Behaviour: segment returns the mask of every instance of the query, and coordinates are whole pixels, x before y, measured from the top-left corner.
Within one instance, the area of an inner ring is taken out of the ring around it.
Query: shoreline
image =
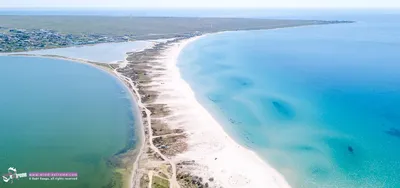
[[[124,43],[139,42],[144,41],[157,42],[154,40],[129,40],[129,41],[111,42],[102,42],[90,44],[80,44],[65,46],[53,46],[45,48],[37,49],[31,49],[23,51],[18,51],[4,52],[0,52],[0,55],[6,55],[18,53],[27,53],[38,52],[48,50],[60,49],[73,48],[77,48],[88,47],[97,45],[108,44],[117,44]]]
[[[236,31],[222,31],[194,36],[178,38],[153,43],[150,47],[131,52],[127,52],[123,63],[113,64],[103,63],[82,59],[53,55],[27,54],[8,54],[0,53],[0,56],[19,56],[60,59],[72,62],[85,64],[106,72],[121,82],[129,92],[136,112],[134,116],[139,118],[135,127],[135,134],[138,138],[138,142],[135,148],[129,148],[128,152],[135,152],[127,155],[121,154],[124,158],[133,160],[124,170],[130,169],[129,174],[123,174],[122,180],[125,185],[131,187],[150,187],[165,180],[168,184],[162,187],[176,188],[197,187],[229,187],[240,188],[269,187],[290,188],[284,177],[259,156],[256,152],[238,143],[225,132],[224,128],[204,107],[196,98],[191,86],[182,77],[177,63],[179,55],[186,46],[202,37],[227,32],[238,32]],[[295,27],[312,26],[321,24],[290,26]],[[260,30],[282,29],[279,27]],[[245,32],[249,30],[238,30]]]
[[[139,97],[130,87],[129,83],[126,83],[126,80],[122,79],[125,77],[121,77],[120,73],[116,72],[116,68],[111,67],[119,64],[110,64],[91,61],[83,59],[79,59],[61,56],[49,55],[27,54],[5,54],[1,56],[18,57],[25,57],[44,58],[55,59],[67,61],[73,63],[77,63],[90,66],[100,71],[104,72],[110,76],[118,80],[123,87],[128,91],[131,98],[132,109],[133,111],[133,116],[136,117],[135,124],[133,126],[137,131],[134,132],[132,136],[138,137],[138,141],[136,147],[132,148],[128,148],[129,150],[123,154],[130,152],[136,153],[135,160],[133,164],[133,168],[130,173],[129,179],[123,178],[122,181],[124,182],[129,181],[125,187],[132,187],[132,180],[134,175],[135,168],[135,164],[137,164],[140,156],[143,151],[145,141],[145,137],[143,128],[143,124],[140,112],[141,111],[137,103]],[[113,170],[117,169],[114,166]],[[140,144],[140,148],[138,147]]]
[[[214,176],[218,179],[226,182],[222,182],[222,187],[290,187],[282,175],[273,168],[265,161],[260,158],[256,153],[256,152],[244,147],[238,143],[226,133],[222,125],[220,125],[195,97],[195,93],[187,82],[181,76],[179,67],[177,65],[179,55],[186,46],[195,41],[201,38],[210,35],[208,34],[185,40],[178,44],[178,47],[173,48],[174,53],[169,57],[167,59],[171,58],[170,61],[171,70],[174,71],[173,75],[178,83],[177,83],[175,87],[182,87],[181,92],[190,100],[193,108],[198,108],[197,115],[202,116],[205,120],[207,117],[207,124],[202,124],[202,126],[208,125],[213,128],[212,132],[214,137],[219,137],[225,141],[226,147],[233,147],[226,151],[210,151],[207,155],[199,159],[204,161],[196,163],[203,163],[208,167],[206,171],[214,171]],[[238,166],[238,168],[234,170],[233,168],[229,169],[230,167],[235,166],[236,161],[233,156],[237,156],[240,154],[244,156],[237,159],[245,159],[248,161],[241,161],[241,163],[249,163],[246,165],[251,165],[250,160],[255,166],[245,168]],[[189,152],[181,154],[180,158],[199,158],[198,155],[201,155],[198,148],[193,150],[189,149]],[[209,155],[213,155],[220,157],[225,162],[224,158],[233,162],[228,165],[224,164],[223,166],[210,159]],[[268,174],[272,178],[270,184],[265,184],[269,182],[262,182],[260,181],[256,184],[251,183],[256,179],[261,180],[264,178],[267,179]],[[202,132],[201,137],[195,139],[206,139],[207,135],[212,134],[209,130]],[[264,167],[263,173],[258,172],[252,173],[260,166]],[[245,170],[249,176],[243,177],[247,174],[238,174],[235,170],[239,171]],[[227,170],[224,174],[215,175],[221,169]],[[229,170],[234,173],[229,174]],[[235,175],[239,177],[234,178]],[[195,140],[197,143],[199,140]],[[246,171],[250,169],[252,171]],[[248,181],[246,182],[240,182],[242,181]]]
[[[183,38],[161,44],[141,53],[135,53],[128,57],[129,64],[120,73],[135,80],[137,91],[144,105],[142,116],[145,129],[145,145],[144,150],[138,158],[138,176],[134,177],[133,182],[140,187],[149,187],[161,178],[169,182],[165,187],[173,188],[182,187],[234,187],[247,188],[262,187],[291,188],[283,176],[253,151],[239,144],[226,133],[223,128],[201,104],[196,98],[194,92],[186,81],[181,76],[177,63],[179,55],[186,46],[200,38],[211,34],[204,35],[187,38]],[[167,170],[162,169],[162,165],[168,165]]]
[[[141,40],[137,40],[139,41],[120,42],[116,43],[117,42],[107,43],[102,43],[87,45],[83,45],[73,46],[54,48],[35,50],[28,51],[14,52],[0,52],[0,56],[36,56],[49,57],[53,56],[56,57],[60,57],[64,59],[77,61],[81,62],[85,62],[103,64],[118,64],[123,65],[127,63],[126,60],[128,53],[132,53],[145,50],[146,49],[151,48],[157,43],[159,43],[155,40],[151,41]],[[54,50],[77,49],[81,48],[97,46],[102,45],[119,44],[136,43],[138,42],[145,43],[149,43],[138,48],[134,49],[134,48],[127,50],[129,51],[123,51],[126,53],[119,60],[103,61],[92,60],[84,58],[66,56],[64,55],[57,55],[57,53],[44,54],[43,51],[50,50]]]
[[[130,62],[127,57],[125,66],[118,64],[106,64],[80,59],[50,55],[12,54],[7,56],[21,56],[58,59],[79,63],[86,64],[106,72],[121,81],[125,88],[129,90],[132,100],[132,104],[136,106],[136,115],[139,119],[135,129],[139,131],[133,136],[138,136],[139,141],[134,149],[136,153],[129,179],[122,179],[130,187],[140,187],[144,175],[143,170],[150,166],[145,161],[149,160],[149,156],[144,156],[150,148],[170,165],[172,175],[166,178],[171,181],[169,188],[181,187],[179,178],[183,176],[189,176],[191,180],[198,179],[210,180],[207,185],[218,187],[276,187],[291,188],[281,175],[253,151],[240,145],[225,132],[223,128],[201,104],[195,97],[194,92],[186,81],[181,76],[177,63],[177,59],[182,50],[189,44],[203,37],[224,32],[218,32],[179,40],[166,45],[165,49],[159,50],[160,54],[152,58],[164,65],[165,71],[159,71],[160,66],[151,66],[148,75],[157,74],[157,79],[150,79],[151,88],[163,93],[168,93],[179,96],[184,101],[159,95],[154,99],[155,103],[165,103],[169,111],[168,115],[182,114],[182,108],[197,112],[194,114],[181,115],[177,121],[185,121],[192,118],[196,119],[193,115],[207,119],[200,125],[208,125],[206,130],[190,126],[177,125],[176,121],[166,122],[169,129],[182,129],[185,136],[183,140],[188,147],[172,156],[166,155],[157,145],[153,144],[153,139],[167,135],[153,135],[152,118],[153,111],[149,110],[149,104],[142,101],[143,96],[140,92],[145,84],[140,84],[140,80],[130,78],[118,69],[124,69]],[[148,185],[152,184],[151,178],[155,176],[155,171],[148,171],[149,180]],[[242,165],[237,166],[236,160],[241,161]],[[268,173],[270,179],[263,183]],[[131,53],[144,52],[146,49]],[[222,159],[226,164],[220,164]],[[157,47],[154,45],[147,50]],[[210,142],[203,142],[204,138]],[[236,172],[246,172],[241,174]],[[238,154],[242,157],[237,158]],[[232,159],[235,155],[236,159]]]

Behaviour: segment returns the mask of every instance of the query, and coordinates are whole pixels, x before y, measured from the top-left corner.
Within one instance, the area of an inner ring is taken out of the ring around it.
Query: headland
[[[171,188],[212,187],[290,187],[278,172],[263,161],[253,152],[236,143],[233,139],[229,137],[217,122],[201,105],[196,99],[194,94],[190,87],[181,77],[176,65],[179,54],[186,45],[207,34],[224,31],[272,29],[286,27],[293,27],[320,24],[330,24],[338,22],[308,21],[288,21],[284,23],[278,20],[268,21],[260,19],[217,19],[219,23],[230,23],[222,27],[206,27],[199,32],[194,26],[179,33],[167,33],[160,38],[174,37],[173,39],[158,42],[150,48],[135,52],[129,52],[125,62],[121,64],[104,64],[92,61],[54,55],[44,55],[18,54],[25,56],[35,56],[64,59],[89,64],[106,71],[123,82],[137,101],[143,127],[139,127],[141,140],[137,148],[125,148],[111,159],[109,165],[115,166],[117,177],[123,177],[124,187],[167,187]],[[209,22],[213,25],[215,20],[204,19],[199,20]],[[182,20],[175,21],[176,26]],[[248,21],[255,22],[248,25]]]

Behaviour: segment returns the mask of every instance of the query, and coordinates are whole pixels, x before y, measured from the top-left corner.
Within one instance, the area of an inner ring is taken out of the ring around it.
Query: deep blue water
[[[338,187],[343,188],[359,187],[366,188],[400,188],[400,33],[400,17],[396,15],[337,15],[320,15],[332,19],[351,19],[359,22],[352,24],[322,25],[261,31],[229,32],[207,36],[196,41],[184,49],[179,59],[179,67],[184,78],[191,85],[200,101],[238,142],[252,149],[281,173],[293,187],[316,188]]]

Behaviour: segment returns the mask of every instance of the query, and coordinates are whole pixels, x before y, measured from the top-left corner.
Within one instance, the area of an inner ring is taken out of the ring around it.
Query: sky
[[[0,0],[0,8],[35,8],[39,7],[48,8],[52,7],[53,8],[59,7],[66,8],[91,7],[96,8],[400,8],[400,0]]]

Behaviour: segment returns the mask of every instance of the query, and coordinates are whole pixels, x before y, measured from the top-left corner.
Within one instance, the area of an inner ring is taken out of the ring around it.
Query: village
[[[25,29],[10,28],[2,27],[0,25],[0,52],[10,52],[27,51],[43,49],[64,47],[80,45],[84,45],[101,43],[116,42],[124,42],[132,40],[134,38],[131,36],[108,36],[97,34],[83,34],[79,35],[67,34],[63,34],[52,30],[38,29],[33,29],[29,30]]]

